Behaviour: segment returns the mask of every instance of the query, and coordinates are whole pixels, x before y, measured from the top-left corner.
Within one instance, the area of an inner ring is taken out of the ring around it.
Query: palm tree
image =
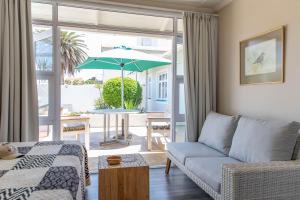
[[[85,51],[87,48],[87,46],[82,39],[79,39],[84,35],[79,35],[74,32],[61,31],[60,38],[60,42],[61,42],[60,46],[61,62],[61,69],[62,67],[61,78],[62,82],[64,82],[64,74],[73,75],[74,75],[75,71],[76,71],[75,67],[83,62],[87,56],[86,52]]]

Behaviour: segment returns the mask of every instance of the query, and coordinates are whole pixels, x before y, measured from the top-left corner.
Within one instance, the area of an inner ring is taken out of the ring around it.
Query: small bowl
[[[121,156],[117,156],[116,155],[112,156],[108,156],[107,159],[106,159],[109,165],[116,165],[120,164],[122,159]]]

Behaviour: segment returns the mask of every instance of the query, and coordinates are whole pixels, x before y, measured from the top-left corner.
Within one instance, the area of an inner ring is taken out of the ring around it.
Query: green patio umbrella
[[[116,47],[111,50],[106,51],[102,53],[100,57],[90,57],[83,63],[78,66],[77,65],[77,69],[100,69],[117,70],[121,70],[121,79],[122,77],[121,86],[121,101],[122,109],[124,109],[124,80],[123,82],[124,74],[124,70],[129,71],[138,72],[142,72],[149,69],[165,65],[171,64],[170,60],[162,58],[145,53],[138,51],[132,49],[124,46],[119,46],[121,47]]]

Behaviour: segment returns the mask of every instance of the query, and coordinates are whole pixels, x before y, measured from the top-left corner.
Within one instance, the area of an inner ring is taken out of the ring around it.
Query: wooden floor
[[[150,169],[150,199],[153,200],[213,200],[202,190],[183,173],[179,169],[175,168],[171,168],[169,177],[164,175],[164,169],[163,168],[159,169]],[[98,174],[91,174],[91,180],[92,184],[87,189],[88,200],[98,200]]]

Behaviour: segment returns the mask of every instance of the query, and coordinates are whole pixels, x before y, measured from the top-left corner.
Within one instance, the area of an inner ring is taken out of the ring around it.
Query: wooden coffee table
[[[125,154],[121,155],[122,161],[120,165],[116,165],[112,166],[108,165],[106,160],[107,156],[100,156],[98,164],[99,174],[99,200],[149,200],[149,167],[143,157],[139,154]]]

